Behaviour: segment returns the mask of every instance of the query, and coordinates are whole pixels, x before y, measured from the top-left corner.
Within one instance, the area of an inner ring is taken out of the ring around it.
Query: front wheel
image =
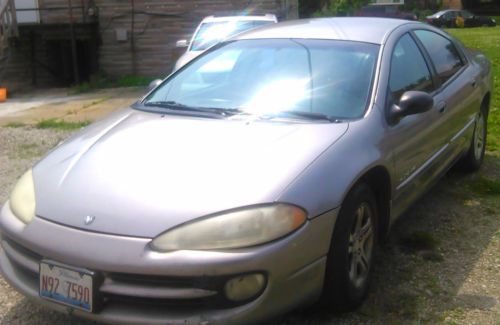
[[[337,311],[347,311],[352,310],[361,304],[367,294],[373,268],[375,246],[377,241],[377,205],[373,192],[367,184],[358,184],[350,192],[342,204],[331,241],[330,250],[327,256],[327,263],[322,300],[322,304]]]
[[[465,157],[463,158],[462,165],[465,170],[472,172],[478,170],[483,162],[486,145],[487,131],[487,117],[485,109],[481,109],[478,114],[474,131],[470,146],[468,151]]]

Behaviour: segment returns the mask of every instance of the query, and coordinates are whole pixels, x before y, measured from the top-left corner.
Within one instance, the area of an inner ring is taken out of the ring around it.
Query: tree
[[[329,0],[321,10],[317,11],[314,15],[317,17],[326,16],[343,16],[352,15],[355,11],[368,4],[371,0]]]

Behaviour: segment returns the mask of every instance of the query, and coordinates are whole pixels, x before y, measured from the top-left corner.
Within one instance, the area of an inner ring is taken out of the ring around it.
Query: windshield
[[[227,21],[203,23],[200,27],[193,40],[190,50],[193,51],[202,51],[220,42],[225,39],[233,36],[245,31],[274,22],[275,21],[267,21],[263,20],[251,21]]]
[[[185,107],[234,110],[261,115],[290,111],[322,114],[340,119],[361,117],[366,109],[376,64],[379,46],[374,44],[344,41],[324,40],[267,39],[263,40],[243,40],[230,42],[206,53],[167,80],[145,99],[144,105],[154,105],[158,103],[174,103]]]

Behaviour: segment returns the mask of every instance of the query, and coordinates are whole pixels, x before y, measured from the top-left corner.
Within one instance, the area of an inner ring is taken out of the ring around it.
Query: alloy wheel
[[[480,111],[478,118],[476,126],[476,130],[475,130],[473,143],[474,145],[474,153],[476,160],[480,160],[484,150],[485,140],[484,142],[485,136],[485,123],[484,114]]]
[[[348,255],[349,263],[349,279],[355,287],[361,287],[367,279],[369,274],[374,244],[374,237],[373,214],[370,206],[367,202],[363,202],[358,208],[355,213],[355,220],[349,235]]]

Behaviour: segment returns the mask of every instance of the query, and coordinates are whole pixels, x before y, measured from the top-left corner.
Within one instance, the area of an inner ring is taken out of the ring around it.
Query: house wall
[[[59,85],[53,77],[46,69],[40,69],[39,65],[32,60],[32,57],[36,57],[36,60],[43,65],[47,60],[46,44],[43,40],[40,35],[33,33],[34,34],[21,32],[20,38],[11,44],[9,49],[10,54],[3,77],[3,84],[11,91],[21,90],[32,85],[35,77],[38,84],[47,87],[53,87]]]
[[[442,5],[443,8],[446,9],[462,9],[462,1],[460,0],[443,0]]]
[[[139,75],[159,77],[167,75],[171,70],[177,58],[181,55],[183,50],[175,47],[176,41],[180,39],[189,39],[192,33],[201,20],[206,16],[217,14],[232,14],[243,11],[256,14],[273,13],[283,19],[298,18],[298,0],[172,0],[93,0],[97,10],[91,7],[88,0],[72,0],[73,6],[79,6],[83,3],[85,8],[74,8],[73,13],[74,22],[89,21],[97,17],[99,28],[100,45],[99,50],[99,68],[107,75],[115,78],[126,75]],[[68,22],[68,10],[55,10],[41,10],[41,21],[45,24],[64,22]],[[41,8],[47,9],[67,6],[69,0],[38,0]],[[123,40],[117,40],[117,32],[127,36]],[[95,16],[81,13],[88,13],[88,7]]]

